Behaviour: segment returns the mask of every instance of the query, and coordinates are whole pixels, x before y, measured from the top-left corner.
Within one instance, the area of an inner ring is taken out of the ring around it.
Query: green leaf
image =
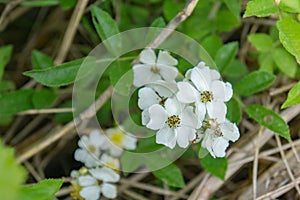
[[[130,63],[128,62],[122,61],[124,62],[114,62],[110,67],[109,71],[109,75],[111,82],[111,83],[114,87],[116,91],[120,94],[127,96],[132,86],[133,80],[133,71],[129,69],[131,69]]]
[[[201,44],[205,50],[209,53],[211,57],[215,57],[216,54],[219,48],[221,48],[223,44],[221,38],[217,35],[211,35],[207,37],[201,42]]]
[[[298,63],[300,64],[300,36],[299,38],[300,32],[300,24],[291,18],[286,18],[277,22],[277,27],[279,30],[279,38],[284,47],[293,55],[296,57]]]
[[[171,163],[170,165],[166,166],[166,167],[152,172],[154,175],[156,177],[164,182],[170,186],[182,188],[185,186],[185,182],[184,181],[183,176],[180,170],[175,164]],[[147,165],[148,167],[150,166],[148,165]],[[151,167],[150,168],[151,170]]]
[[[67,10],[74,7],[76,5],[77,1],[78,0],[59,0],[60,2],[61,7],[65,10]]]
[[[173,0],[164,0],[163,7],[163,13],[166,20],[169,21],[174,17],[176,16],[179,11],[182,11],[180,10],[184,7],[184,3],[183,1],[177,2],[176,2]]]
[[[286,108],[290,106],[295,105],[300,103],[300,81],[294,86],[293,87],[290,91],[289,90],[288,96],[286,100],[282,106],[281,109]]]
[[[235,59],[231,61],[230,65],[227,66],[223,72],[223,74],[226,78],[226,80],[227,80],[234,84],[242,78],[247,74],[248,74],[248,69],[246,65],[240,61],[236,59]]]
[[[255,16],[259,17],[263,17],[271,15],[277,12],[278,11],[278,7],[275,4],[274,0],[252,0],[247,3],[246,10],[243,17]]]
[[[221,32],[227,32],[231,30],[240,26],[240,21],[234,14],[227,10],[222,10],[216,13],[215,23],[218,31]]]
[[[119,30],[116,23],[108,13],[102,10],[96,6],[92,5],[91,9],[92,15],[92,19],[97,32],[101,39],[102,40],[109,51],[111,53],[115,55],[120,50],[121,46],[121,38],[118,37],[113,40],[105,40],[119,33]]]
[[[47,55],[39,51],[35,50],[33,50],[32,53],[32,62],[33,68],[38,69],[43,69],[54,66],[54,63],[52,59]]]
[[[225,5],[227,6],[229,10],[233,13],[236,18],[239,19],[240,17],[240,15],[242,7],[242,1],[238,0],[224,0]]]
[[[285,49],[281,48],[276,48],[276,49],[272,51],[273,60],[274,60],[277,66],[283,73],[287,75],[291,78],[294,78],[296,74],[298,66],[297,65],[293,56],[286,51]]]
[[[0,81],[0,94],[4,93],[8,91],[12,91],[15,90],[16,86],[15,88],[15,83],[13,81],[9,80],[4,80]]]
[[[273,45],[273,41],[271,37],[269,35],[262,33],[255,33],[257,34],[252,34],[248,36],[248,39],[251,44],[260,52],[267,52],[271,50]]]
[[[276,113],[275,112],[260,105],[249,105],[245,107],[245,109],[246,113],[253,119],[263,126],[264,126],[272,131],[285,138],[288,140],[291,140],[290,135],[289,127],[285,121]]]
[[[0,138],[0,189],[1,199],[6,200],[16,200],[17,197],[21,188],[21,184],[25,181],[26,177],[26,172],[24,168],[16,161],[14,154],[14,150],[13,148],[4,146],[2,141]]]
[[[166,23],[164,19],[162,18],[164,17],[160,17],[156,18],[151,24],[150,27],[158,27],[162,28],[166,26]]]
[[[221,47],[217,52],[215,57],[215,61],[218,68],[221,73],[225,70],[228,65],[230,64],[236,55],[238,51],[238,42],[231,42]]]
[[[8,46],[1,47],[0,50],[0,82],[1,82],[5,66],[7,65],[11,57],[12,52],[13,48],[13,46],[11,45],[6,45]]]
[[[47,89],[43,89],[39,91],[38,91],[33,94],[32,99],[33,104],[36,109],[47,108],[52,106],[57,97],[57,95],[51,90]]]
[[[54,197],[56,192],[59,190],[62,185],[63,181],[59,179],[45,179],[47,180],[42,180],[42,181],[32,186],[23,186],[21,190],[21,194],[18,199],[21,200],[50,200]]]
[[[33,1],[25,1],[21,3],[21,5],[25,6],[38,7],[47,6],[51,6],[58,5],[59,4],[59,0],[35,0]]]
[[[281,0],[279,4],[280,9],[284,10],[283,11],[296,13],[300,13],[300,1],[298,0]]]
[[[238,102],[235,98],[233,98],[228,102],[226,103],[227,107],[227,111],[226,118],[230,120],[230,121],[238,124],[240,121],[242,117],[242,113],[241,108]]]
[[[264,71],[254,71],[246,76],[240,81],[236,83],[235,88],[234,88],[236,93],[242,96],[248,96],[258,92],[262,91],[272,85],[275,80],[276,76]]]
[[[23,74],[30,77],[35,79],[38,82],[44,85],[51,87],[55,87],[64,86],[72,83],[76,80],[78,80],[86,76],[91,72],[95,65],[95,61],[90,57],[88,57],[88,62],[87,60],[84,66],[88,68],[85,70],[81,70],[82,74],[77,74],[79,69],[80,68],[82,63],[84,62],[85,58],[74,60],[57,66],[51,67],[44,69],[38,69],[25,72]]]
[[[215,176],[223,180],[225,179],[226,172],[228,163],[226,157],[222,158],[213,158],[209,153],[208,155],[201,159],[200,160],[201,164],[205,170],[206,170]]]
[[[73,113],[69,112],[70,113],[59,113],[55,114],[55,122],[60,123],[65,123],[70,122],[73,118]],[[65,102],[58,107],[60,108],[72,108],[72,101],[69,101]]]
[[[14,92],[8,93],[0,97],[0,103],[1,107],[0,112],[0,116],[7,115],[12,115],[25,110],[31,109],[33,108],[31,100],[34,90],[19,90]]]
[[[137,169],[145,163],[140,162],[143,160],[139,159],[136,159],[135,154],[132,154],[132,152],[126,151],[122,154],[120,161],[121,161],[122,170],[124,173],[126,175],[130,173],[135,171]]]
[[[271,55],[268,51],[267,53],[263,53],[259,54],[258,61],[259,63],[259,67],[260,71],[265,71],[271,74],[274,74],[274,67],[276,70],[276,66],[274,61],[273,58],[272,53]]]

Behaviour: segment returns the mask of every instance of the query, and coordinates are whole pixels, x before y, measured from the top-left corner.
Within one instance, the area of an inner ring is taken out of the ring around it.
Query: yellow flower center
[[[170,128],[176,128],[180,125],[181,121],[178,115],[173,115],[169,117],[168,116],[167,123]]]
[[[96,147],[93,145],[89,145],[88,147],[88,151],[91,153],[95,153],[96,151]]]
[[[204,103],[211,102],[213,99],[213,95],[211,91],[203,91],[201,94],[201,101]]]
[[[122,146],[122,142],[124,137],[123,133],[119,132],[115,133],[112,135],[110,139],[111,139],[111,141],[119,146]]]
[[[70,196],[75,200],[83,200],[85,199],[81,197],[80,194],[79,194],[82,188],[79,184],[73,184],[69,187],[72,189],[72,192],[70,192]]]
[[[151,68],[151,71],[156,74],[159,74],[160,73],[160,69],[157,65],[153,65]]]

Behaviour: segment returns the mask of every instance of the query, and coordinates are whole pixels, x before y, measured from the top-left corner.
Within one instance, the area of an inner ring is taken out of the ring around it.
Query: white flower
[[[145,125],[150,121],[148,109],[151,105],[158,104],[164,106],[165,101],[170,97],[173,96],[178,89],[176,83],[167,82],[165,81],[160,80],[150,84],[149,84],[145,87],[141,88],[138,92],[139,99],[138,100],[138,104],[139,108],[143,110],[142,115],[142,124]]]
[[[233,93],[232,88],[230,83],[225,83],[222,81],[214,79],[218,76],[216,75],[212,75],[210,69],[206,67],[202,68],[196,67],[190,71],[190,77],[192,84],[186,81],[178,82],[177,85],[179,90],[176,96],[180,102],[185,103],[195,103],[196,107],[196,112],[200,120],[204,119],[206,112],[210,118],[215,118],[219,122],[224,122],[226,116],[227,108],[224,102],[227,102],[231,98]]]
[[[89,170],[89,174],[80,176],[78,178],[78,183],[82,188],[79,193],[81,197],[85,198],[85,200],[98,200],[100,197],[102,193],[104,197],[110,198],[116,198],[117,194],[117,190],[115,185],[114,185],[110,183],[115,183],[119,181],[120,177],[120,175],[115,172],[115,171],[111,169],[106,167],[101,167],[103,168],[97,168],[91,169]]]
[[[219,72],[217,70],[213,69],[209,68],[211,67],[206,66],[205,62],[199,62],[197,66],[195,67],[201,69],[205,77],[208,77],[212,80],[210,81],[215,80],[220,80],[221,77]],[[185,76],[189,81],[191,78],[191,71],[194,69],[191,69],[186,72]]]
[[[105,153],[103,154],[102,155],[100,159],[100,163],[101,161],[102,165],[110,168],[114,170],[119,171],[120,169],[120,162],[118,158],[112,157]]]
[[[76,150],[74,155],[75,159],[76,160],[82,162],[88,167],[95,167],[102,163],[99,162],[99,157],[101,153],[101,150],[107,148],[106,139],[104,135],[97,130],[93,130],[90,134],[91,135],[85,136],[87,135],[82,136],[78,143],[79,148]]]
[[[215,120],[211,119],[207,121],[207,122],[204,133],[204,137],[202,143],[202,147],[207,149],[213,157],[224,157],[226,153],[225,151],[229,145],[229,141],[235,142],[239,138],[240,134],[237,125],[227,120],[225,122],[218,124]]]
[[[121,155],[123,151],[123,149],[131,150],[136,148],[136,144],[137,140],[135,136],[130,133],[126,132],[125,132],[118,127],[114,128],[112,128],[106,129],[106,133],[108,138],[110,142],[110,144],[108,148],[110,155],[117,157]]]
[[[195,133],[197,128],[198,128],[202,125],[198,123],[197,118],[194,112],[192,107],[190,106],[185,107],[181,104],[174,98],[168,98],[165,103],[164,107],[158,104],[153,105],[149,109],[149,114],[150,118],[149,122],[146,126],[153,130],[159,130],[156,134],[156,142],[159,144],[163,144],[170,148],[174,148],[177,142],[178,145],[183,148],[186,148],[192,140],[196,137]]]
[[[177,77],[178,73],[178,69],[173,66],[177,65],[178,61],[174,58],[166,51],[164,51],[160,50],[157,59],[155,53],[152,49],[148,48],[141,52],[140,57],[141,64],[137,64],[133,66],[134,77],[134,81],[133,84],[137,87],[139,87],[149,83],[157,81],[162,79],[170,82],[173,81]]]

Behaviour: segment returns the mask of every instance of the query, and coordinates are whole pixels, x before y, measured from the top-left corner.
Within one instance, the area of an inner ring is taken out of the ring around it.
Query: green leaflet
[[[59,190],[63,182],[62,180],[58,179],[45,179],[47,180],[42,180],[42,181],[32,186],[23,186],[20,194],[18,200],[50,200],[54,197],[55,193]]]
[[[17,198],[21,188],[21,184],[25,181],[26,177],[26,172],[24,168],[19,164],[17,162],[14,155],[14,150],[13,148],[4,146],[2,141],[0,138],[0,189],[1,199],[10,200],[16,200],[16,197]]]
[[[95,61],[96,60],[91,57],[86,57],[88,58],[83,58],[75,60],[56,66],[51,67],[44,69],[38,69],[25,72],[23,74],[30,77],[35,79],[38,82],[44,85],[51,87],[58,87],[67,85],[72,83],[76,80],[83,78],[93,71],[96,63]],[[81,74],[77,74],[80,68],[83,63],[86,63],[82,66],[86,67],[86,70],[80,70]]]
[[[200,159],[200,160],[202,167],[215,176],[223,180],[225,179],[226,172],[227,168],[228,162],[226,158],[227,157],[221,158],[214,158],[209,154],[203,158]]]
[[[255,16],[259,17],[263,17],[268,16],[277,12],[278,11],[278,7],[275,4],[274,0],[252,0],[247,3],[246,10],[243,17]]]
[[[121,48],[121,39],[120,37],[116,37],[112,39],[108,40],[107,39],[119,33],[119,30],[116,23],[108,13],[102,10],[96,6],[92,5],[91,9],[92,17],[93,22],[97,32],[105,46],[107,47],[108,51],[114,55],[117,55]]]
[[[279,30],[279,38],[284,47],[286,48],[288,52],[289,52],[296,57],[298,63],[300,64],[300,36],[299,38],[300,32],[300,26],[298,22],[291,18],[286,18],[277,22],[277,27]]]
[[[252,94],[254,94],[263,90],[269,87],[274,82],[276,77],[273,75],[267,72],[263,71],[254,71],[246,76],[240,81],[236,83],[234,89],[236,93],[242,96],[248,96]]]
[[[249,105],[245,107],[245,109],[246,113],[253,119],[263,126],[264,126],[274,132],[288,140],[291,140],[290,135],[289,127],[285,121],[276,113],[271,110],[260,105]]]
[[[288,96],[286,100],[282,106],[281,108],[287,108],[287,107],[295,105],[300,103],[300,81],[289,91]]]

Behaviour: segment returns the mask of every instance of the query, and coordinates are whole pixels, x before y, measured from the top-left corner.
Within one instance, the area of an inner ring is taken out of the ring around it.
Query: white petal
[[[183,106],[182,105],[176,98],[168,98],[165,102],[165,109],[169,116],[174,115],[179,115],[181,112]]]
[[[205,63],[205,62],[202,61],[198,63],[196,67],[201,68],[199,69],[206,67],[207,67]]]
[[[133,84],[137,87],[139,87],[153,82],[161,79],[161,76],[158,74],[153,73],[151,70],[151,66],[139,64],[137,64],[133,66],[134,78]]]
[[[85,160],[84,165],[85,163],[86,167],[96,167],[100,165],[102,163],[98,160],[99,159],[95,157],[90,154],[85,158]]]
[[[84,135],[82,136],[81,136],[80,140],[78,142],[78,146],[84,149],[86,149],[86,147],[89,143],[89,139],[88,136]]]
[[[116,157],[120,157],[122,155],[123,151],[123,149],[114,144],[111,144],[109,148],[109,151],[112,156]]]
[[[181,118],[182,116],[181,123],[184,127],[185,126],[192,128],[200,128],[202,124],[201,122],[201,124],[199,123],[196,115],[193,111],[193,108],[190,106],[189,106],[185,108],[182,113]]]
[[[214,101],[206,103],[207,111],[208,114],[210,118],[216,119],[218,123],[223,123],[225,120],[226,116],[227,108],[224,102],[217,101]]]
[[[78,178],[80,174],[78,170],[72,170],[70,174],[70,176],[74,178]]]
[[[160,96],[169,97],[173,95],[173,94],[177,92],[178,88],[176,83],[162,80],[159,80],[153,83],[149,84],[149,87],[153,88]]]
[[[164,125],[168,117],[168,115],[164,108],[160,105],[156,104],[150,107],[148,111],[149,111],[150,120],[146,127],[152,129],[152,130],[156,130],[161,129]]]
[[[157,64],[168,65],[174,66],[178,64],[178,61],[173,57],[166,51],[164,51],[160,50],[158,55]]]
[[[80,196],[84,198],[86,200],[98,200],[100,197],[100,190],[101,190],[99,186],[88,186],[90,187],[85,187],[81,190],[79,194],[80,194]]]
[[[174,148],[176,144],[176,140],[177,134],[174,130],[166,126],[166,127],[163,128],[159,130],[156,134],[156,143],[158,144],[162,144],[172,149]]]
[[[143,110],[141,114],[142,116],[142,123],[143,125],[147,125],[149,123],[150,119],[149,113],[148,109],[144,109],[146,110]]]
[[[214,80],[219,80],[221,78],[220,74],[217,70],[211,69],[210,73],[211,75],[211,79]]]
[[[127,134],[124,136],[124,140],[123,144],[124,142],[124,147],[127,149],[131,150],[136,148],[136,146],[137,138],[133,135],[129,133],[125,133]]]
[[[172,81],[175,80],[176,76],[177,78],[178,73],[178,69],[174,67],[170,66],[162,65],[158,65],[158,66],[160,69],[160,73],[164,80],[168,81]]]
[[[117,191],[116,186],[108,183],[104,183],[101,187],[102,192],[105,197],[110,198],[112,199],[117,197]]]
[[[203,71],[198,68],[193,68],[191,72],[191,80],[196,87],[200,92],[209,90],[209,86],[210,82],[209,83],[207,79],[210,77],[206,77],[204,76],[206,75],[201,72]]]
[[[233,95],[233,91],[232,86],[229,82],[226,82],[225,85],[225,97],[224,101],[226,102],[230,100],[231,99]]]
[[[216,157],[224,157],[226,154],[226,152],[225,152],[229,144],[229,142],[222,137],[217,137],[213,139],[215,140],[214,141],[212,147],[214,153]]]
[[[197,118],[199,123],[198,126],[201,126],[206,114],[206,108],[205,104],[200,101],[197,101],[195,105],[196,105],[196,109],[195,114],[196,112]]]
[[[210,89],[213,94],[213,100],[216,101],[223,101],[224,103],[225,97],[225,83],[221,81],[217,80],[216,80],[211,83],[211,87]]]
[[[225,122],[220,124],[219,126],[223,135],[224,138],[231,141],[236,142],[234,141],[238,140],[239,136],[240,136],[238,128],[236,125],[237,124],[232,123],[228,121]]]
[[[213,138],[214,131],[210,129],[207,129],[204,134],[203,140],[201,144],[202,147],[207,149],[214,158],[216,157],[214,153],[212,148]]]
[[[177,141],[178,145],[182,148],[187,148],[190,143],[191,140],[192,140],[194,139],[196,135],[195,134],[196,130],[192,128],[184,126],[182,126],[177,128]],[[190,137],[192,139],[190,140]]]
[[[106,137],[98,130],[94,130],[90,133],[89,137],[90,143],[94,145],[95,147],[99,147],[102,146],[102,145],[105,141],[104,137]]]
[[[77,149],[74,154],[75,161],[76,160],[81,162],[85,162],[86,158],[87,155],[88,157],[88,152],[84,149]]]
[[[176,96],[179,101],[183,103],[191,103],[196,102],[197,94],[196,96],[197,92],[196,89],[190,84],[187,82],[178,82],[177,84],[178,88],[178,92],[177,92]]]
[[[154,104],[159,104],[160,98],[155,92],[153,89],[146,87],[142,88],[138,91],[139,100],[138,98],[138,104],[139,108],[143,110],[149,107]]]
[[[118,174],[113,170],[107,167],[101,167],[103,168],[99,168],[91,169],[90,172],[93,176],[99,180],[102,180],[104,182],[115,182],[119,181],[120,177],[120,175]]]
[[[154,65],[156,62],[156,57],[155,52],[150,48],[146,48],[148,49],[144,49],[140,54],[140,60],[142,63],[151,64],[149,65]]]
[[[84,186],[82,187],[87,186],[91,186],[96,184],[97,182],[97,180],[93,177],[89,175],[83,175],[85,176],[80,176],[78,177],[78,181],[79,185]]]

